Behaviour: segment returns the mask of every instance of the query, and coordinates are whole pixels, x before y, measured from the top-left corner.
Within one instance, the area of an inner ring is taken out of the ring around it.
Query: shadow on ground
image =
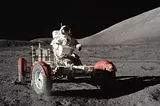
[[[141,90],[147,87],[155,85],[160,83],[160,76],[147,76],[143,77],[133,76],[124,76],[122,77],[118,77],[116,78],[116,82],[113,84],[109,85],[110,87],[110,88],[103,91],[99,89],[85,90],[74,90],[60,91],[56,91],[52,92],[52,96],[61,96],[74,97],[78,97],[93,98],[97,98],[101,99],[104,98],[106,99],[119,97],[121,96],[130,94]],[[89,82],[91,82],[90,79],[77,79],[74,81],[75,83],[86,82],[92,84],[94,84]],[[62,83],[67,83],[70,81],[56,81],[59,83],[64,82]]]

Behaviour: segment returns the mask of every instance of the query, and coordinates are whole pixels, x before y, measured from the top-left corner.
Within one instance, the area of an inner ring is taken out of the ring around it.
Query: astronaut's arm
[[[60,43],[58,39],[56,38],[55,38],[51,41],[50,46],[51,44],[53,48],[56,48]]]
[[[80,52],[82,48],[82,45],[75,39],[74,38],[75,42],[75,46]]]

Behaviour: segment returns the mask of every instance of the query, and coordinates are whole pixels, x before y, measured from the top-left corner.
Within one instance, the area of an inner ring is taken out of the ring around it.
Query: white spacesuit
[[[62,45],[68,45],[68,46],[79,50],[80,52],[81,48],[81,43],[80,45],[76,39],[72,37],[71,28],[65,25],[63,25],[60,29],[60,30],[53,31],[52,33],[53,39],[51,43],[51,44],[53,48],[54,55],[57,60],[58,60],[62,57],[57,56],[56,51],[61,48],[59,47]],[[68,58],[72,61],[74,65],[80,65],[82,64],[80,60],[78,55],[74,53],[72,53]]]

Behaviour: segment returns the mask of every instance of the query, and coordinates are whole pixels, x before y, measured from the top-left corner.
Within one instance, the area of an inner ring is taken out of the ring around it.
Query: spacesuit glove
[[[78,51],[81,51],[82,47],[80,47],[79,46]]]
[[[78,50],[79,51],[81,51],[82,47],[81,48],[81,44],[77,44],[76,47]]]

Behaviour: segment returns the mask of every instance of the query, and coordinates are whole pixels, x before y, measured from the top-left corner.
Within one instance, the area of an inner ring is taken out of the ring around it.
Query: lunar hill
[[[160,7],[143,13],[134,17],[127,19],[108,28],[101,31],[100,32],[88,37],[82,38],[84,39],[79,39],[79,42],[85,45],[98,45],[115,44],[138,44],[149,43],[153,43],[157,41],[160,41]]]

